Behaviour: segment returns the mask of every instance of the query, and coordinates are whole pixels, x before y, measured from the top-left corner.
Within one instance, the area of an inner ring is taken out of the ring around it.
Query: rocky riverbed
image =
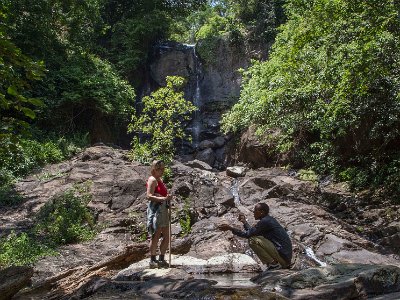
[[[18,183],[15,189],[26,198],[18,207],[0,208],[1,234],[5,235],[13,230],[18,232],[29,228],[36,213],[52,197],[79,183],[89,182],[92,199],[88,205],[95,215],[96,222],[102,230],[92,241],[60,247],[60,255],[43,258],[29,270],[2,270],[3,279],[26,275],[19,285],[4,279],[0,289],[8,283],[15,287],[15,299],[271,299],[398,299],[400,291],[400,261],[399,206],[387,205],[372,200],[365,194],[353,194],[346,190],[345,186],[328,182],[324,184],[298,179],[295,173],[278,168],[262,168],[250,170],[243,167],[230,168],[226,171],[217,171],[201,161],[191,161],[184,164],[177,161],[172,167],[174,177],[170,189],[175,196],[172,217],[172,269],[149,270],[147,241],[141,241],[144,231],[146,202],[145,195],[145,183],[149,173],[149,167],[127,160],[125,151],[104,146],[94,146],[68,161],[49,166]],[[228,222],[240,226],[237,217],[239,211],[244,212],[251,223],[253,205],[261,201],[269,204],[271,215],[278,219],[288,232],[294,245],[293,265],[291,269],[265,272],[245,241],[231,234],[216,230],[217,223]],[[178,221],[189,216],[191,221],[190,234]],[[32,280],[27,286],[26,277]]]

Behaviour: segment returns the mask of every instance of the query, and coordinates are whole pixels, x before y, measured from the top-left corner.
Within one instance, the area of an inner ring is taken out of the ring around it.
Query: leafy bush
[[[54,255],[55,251],[45,245],[38,242],[34,239],[30,237],[27,233],[15,234],[17,233],[13,232],[5,238],[0,239],[0,267],[7,267],[13,265],[27,265],[31,264],[35,262],[40,258],[49,255]]]
[[[211,36],[211,37],[201,40],[197,43],[196,51],[199,53],[199,56],[206,64],[213,65],[217,63],[219,58],[218,58],[216,54],[219,46],[222,41],[220,36]]]
[[[132,148],[130,152],[131,158],[142,162],[151,162],[155,156],[164,160],[167,164],[172,161],[175,151],[175,140],[188,138],[185,132],[182,124],[190,118],[190,113],[197,109],[191,102],[184,100],[182,89],[185,80],[181,77],[168,76],[166,79],[166,86],[161,88],[150,95],[143,98],[142,101],[143,108],[139,116],[133,115],[132,120],[128,127],[128,132],[132,132],[149,139],[141,142],[136,135],[131,142]]]
[[[41,208],[36,217],[36,221],[35,232],[40,235],[44,236],[52,243],[59,245],[78,242],[91,239],[96,234],[93,228],[94,224],[94,220],[93,216],[85,205],[90,201],[91,197],[86,191],[80,195],[76,195],[77,191],[75,190],[69,190],[64,193],[55,197]]]
[[[59,70],[49,73],[44,84],[53,90],[47,92],[46,96],[46,106],[42,111],[41,117],[42,121],[40,125],[47,128],[51,127],[54,131],[72,133],[78,130],[85,131],[93,131],[93,123],[100,122],[105,123],[111,128],[120,129],[132,111],[135,98],[135,93],[132,87],[127,81],[120,77],[114,67],[108,62],[97,56],[85,53],[74,53],[65,60]]]
[[[53,198],[40,209],[35,218],[35,225],[31,231],[18,234],[12,233],[6,237],[0,239],[0,267],[15,265],[25,265],[33,263],[44,256],[57,254],[55,248],[60,245],[88,240],[94,237],[96,233],[94,229],[94,220],[93,216],[86,206],[91,197],[89,193],[89,184],[76,186],[74,189],[69,190],[62,194]]]
[[[172,184],[173,184],[172,180],[174,175],[172,170],[171,167],[167,166],[166,165],[163,176],[163,181],[167,186],[168,188],[172,188]]]
[[[0,138],[12,139],[15,138],[15,134],[24,134],[29,126],[28,121],[36,118],[36,114],[35,110],[39,107],[43,106],[43,102],[39,99],[30,96],[31,82],[41,80],[44,75],[45,69],[43,61],[35,61],[29,57],[16,45],[11,40],[8,31],[13,26],[6,26],[10,16],[9,3],[1,1],[0,6],[0,50],[1,54],[0,61],[0,121],[1,125],[0,130]]]
[[[318,179],[317,173],[316,175],[315,172],[311,170],[307,170],[301,169],[298,173],[299,178],[302,180],[314,182],[316,182]]]
[[[6,137],[0,140],[0,160],[1,164],[0,171],[0,186],[9,184],[19,177],[25,176],[30,172],[47,164],[59,162],[82,150],[82,148],[88,145],[87,135],[82,135],[76,134],[70,138],[62,137],[58,137],[52,133],[47,135],[52,139],[44,139],[40,137],[36,140],[32,137],[31,139],[20,137],[14,140],[9,137]],[[44,133],[40,133],[40,135],[44,135]]]
[[[190,200],[191,199],[187,198],[185,199],[184,200],[184,205],[183,209],[180,213],[179,221],[181,228],[182,232],[182,236],[184,236],[190,233],[191,231],[191,225],[192,227],[190,212]]]
[[[0,185],[0,207],[3,206],[13,206],[19,204],[23,201],[24,198],[13,189],[12,185],[8,184],[3,184],[5,185]],[[4,176],[1,173],[0,176]],[[11,176],[12,179],[12,173],[10,176]]]
[[[210,38],[215,37],[217,37],[222,34],[226,33],[226,29],[228,24],[228,20],[218,15],[213,15],[215,16],[210,17],[205,24],[201,27],[199,29],[196,34],[196,38],[197,40]]]
[[[251,68],[244,72],[244,81],[240,100],[229,113],[225,114],[222,127],[226,131],[239,131],[251,124],[258,126],[260,134],[272,129],[278,129],[282,132],[277,148],[291,153],[293,158],[306,167],[322,173],[333,173],[351,179],[354,187],[385,184],[384,173],[396,177],[397,167],[391,168],[399,154],[400,103],[399,98],[400,90],[398,69],[400,58],[400,19],[396,17],[400,9],[398,4],[394,2],[358,1],[352,2],[341,0],[287,1],[285,8],[288,19],[277,36],[269,60],[265,62],[254,62]]]

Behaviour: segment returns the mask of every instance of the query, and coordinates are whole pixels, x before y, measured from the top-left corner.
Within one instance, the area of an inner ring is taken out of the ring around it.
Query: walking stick
[[[171,222],[171,207],[168,208],[169,222],[169,268],[171,268],[171,241],[172,237]]]

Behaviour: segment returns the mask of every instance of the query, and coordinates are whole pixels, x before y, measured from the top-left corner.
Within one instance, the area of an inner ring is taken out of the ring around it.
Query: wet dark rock
[[[214,143],[214,147],[217,148],[223,147],[225,145],[226,141],[225,137],[219,136],[215,138],[211,141]]]
[[[231,191],[226,188],[220,187],[222,188],[217,189],[217,190],[214,195],[216,205],[217,204],[221,204],[230,207],[235,207],[234,198],[234,197],[231,192]]]
[[[207,163],[208,165],[213,166],[216,159],[216,158],[215,154],[213,150],[209,148],[202,150],[196,154],[196,159]]]
[[[213,148],[217,145],[212,141],[210,140],[204,140],[200,142],[198,146],[199,149],[202,150],[209,148]]]
[[[173,188],[171,191],[172,194],[181,196],[185,198],[189,197],[190,194],[193,188],[192,184],[190,184],[190,177],[182,177],[184,178],[179,178],[179,180],[175,181],[174,184]]]
[[[257,130],[256,126],[251,126],[242,134],[239,142],[231,141],[230,150],[228,155],[228,159],[231,163],[235,163],[240,162],[247,164],[252,168],[268,167],[272,167],[281,165],[285,164],[285,158],[281,157],[273,152],[274,146],[269,143],[262,142],[262,140],[267,140],[267,136],[261,137],[257,136],[256,131]],[[273,133],[274,135],[279,133]]]

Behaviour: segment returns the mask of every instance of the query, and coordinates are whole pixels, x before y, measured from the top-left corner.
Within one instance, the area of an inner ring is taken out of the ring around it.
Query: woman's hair
[[[154,160],[151,165],[151,172],[152,172],[161,168],[165,166],[163,160]]]

